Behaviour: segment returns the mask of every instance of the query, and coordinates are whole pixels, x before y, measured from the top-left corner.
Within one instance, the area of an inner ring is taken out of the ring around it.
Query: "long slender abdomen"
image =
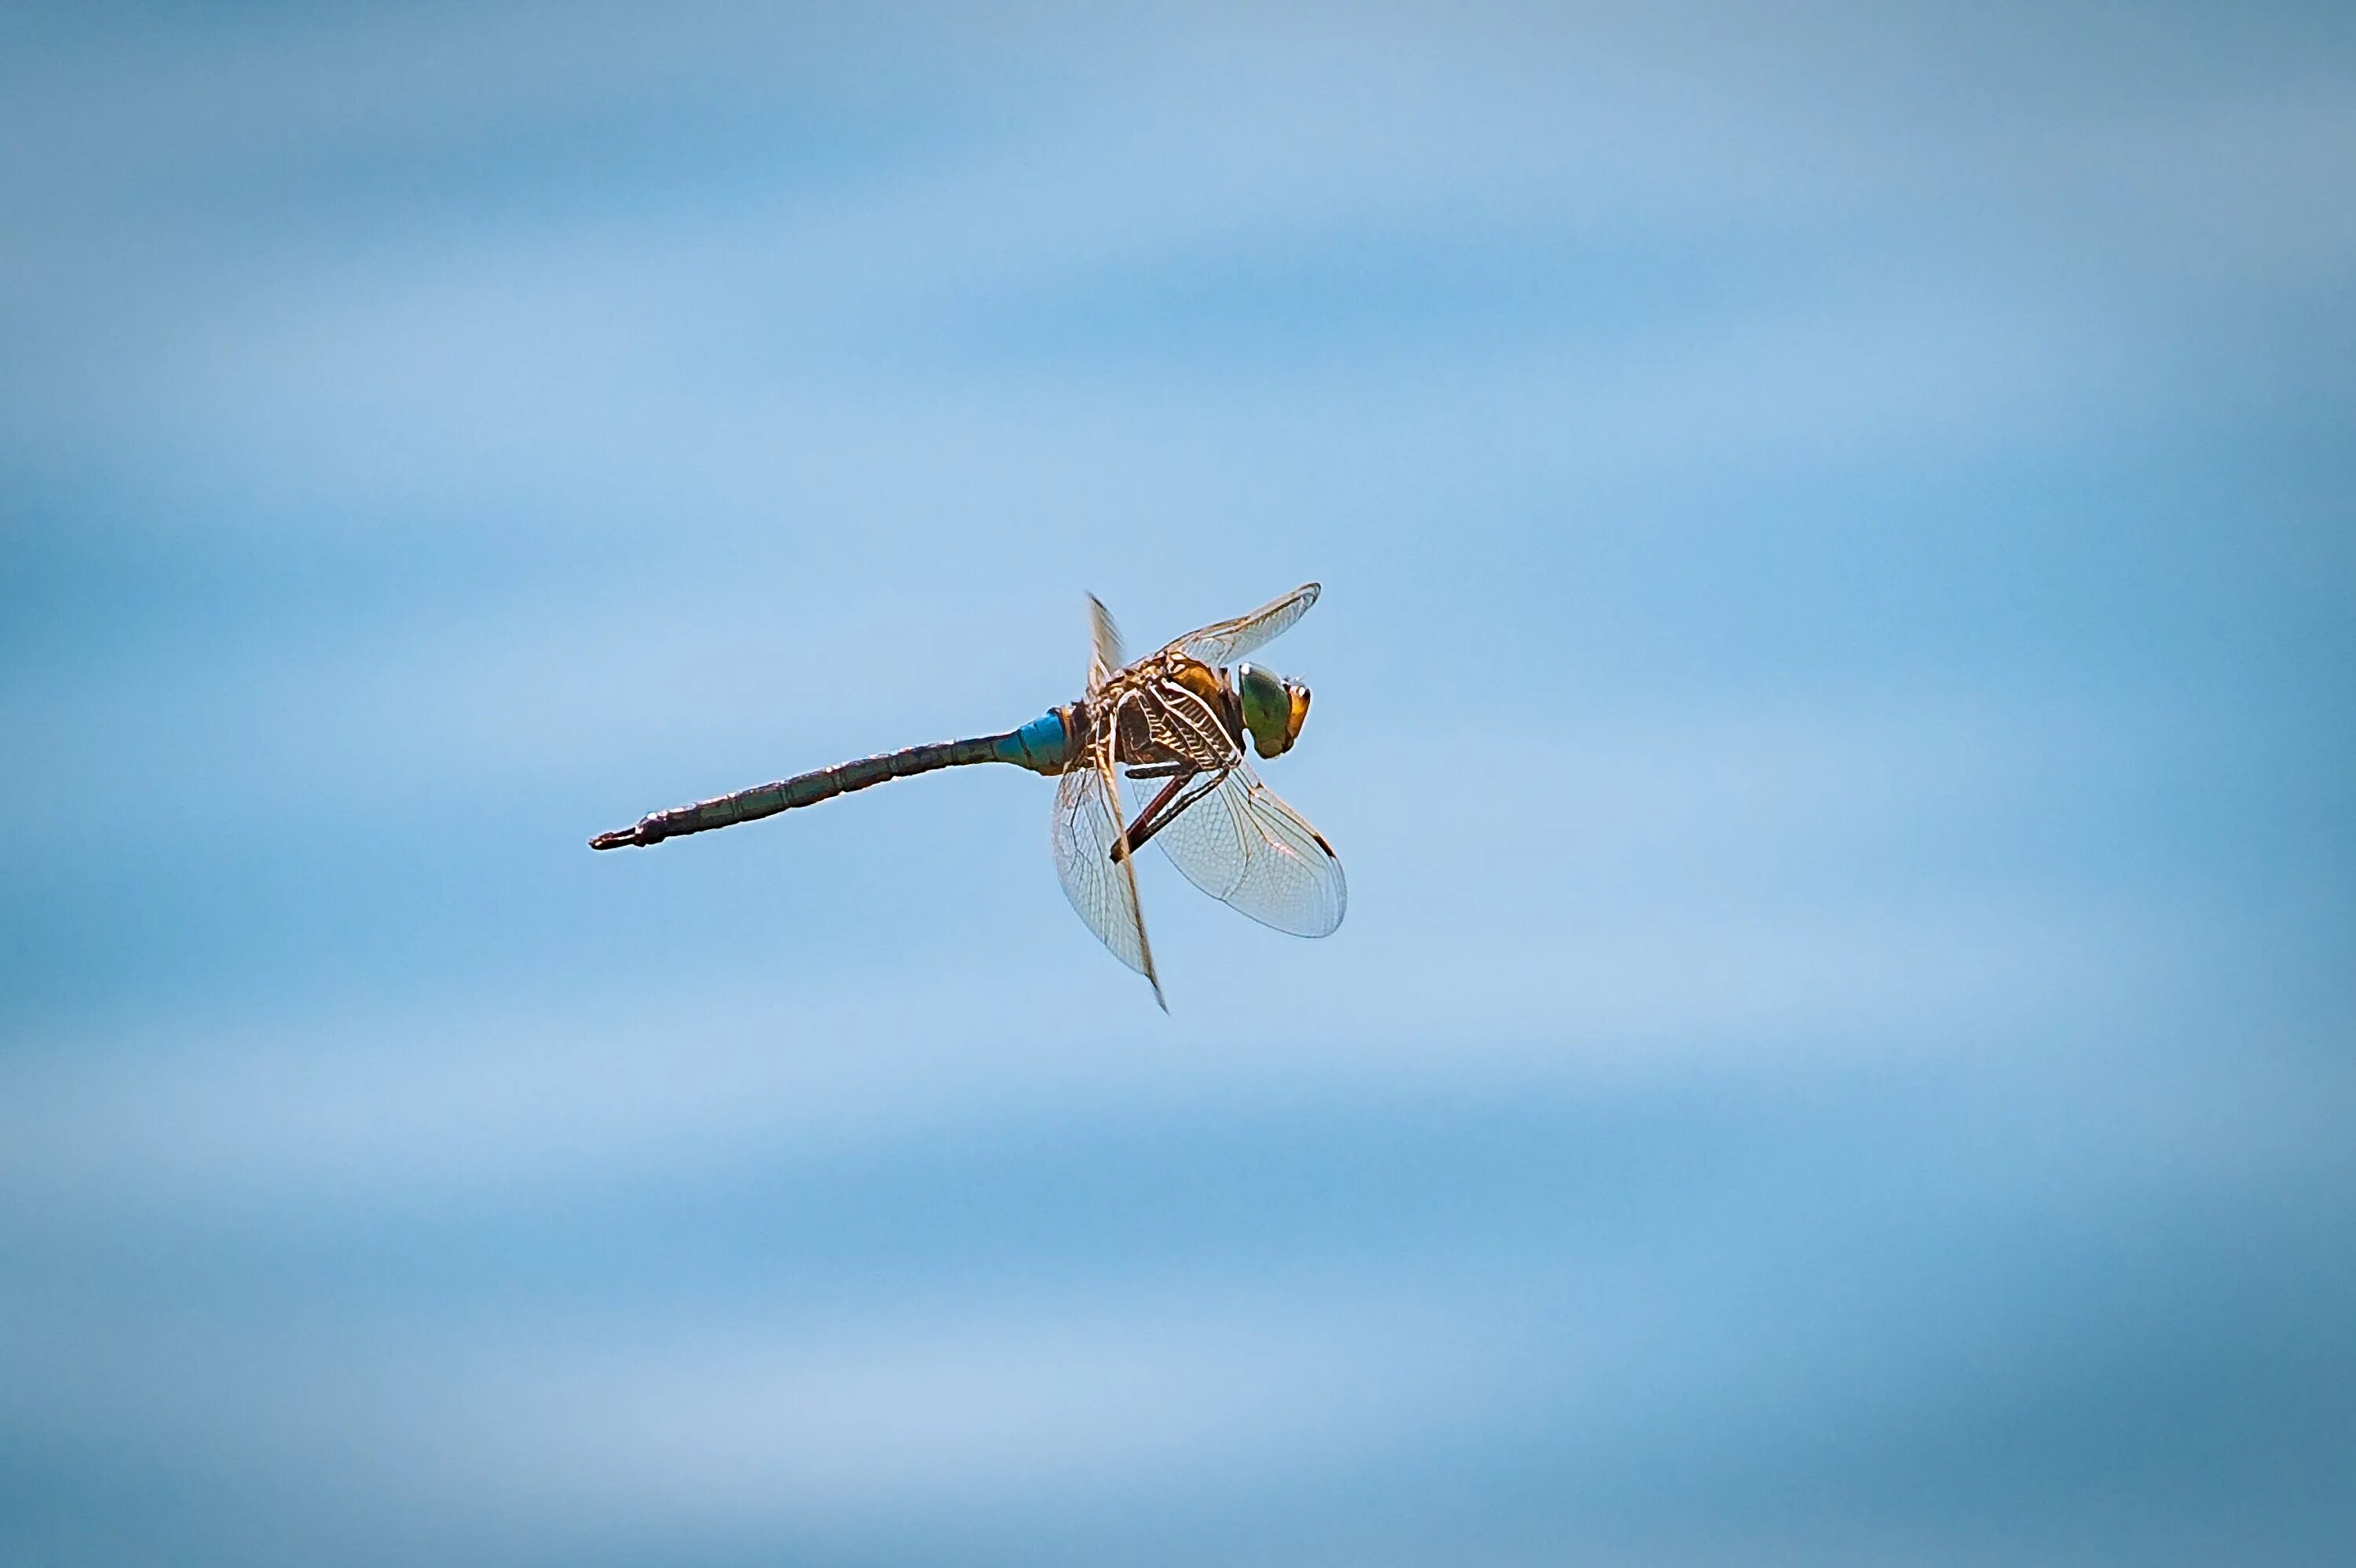
[[[1058,715],[1052,713],[1019,731],[1003,735],[923,745],[852,761],[739,792],[649,814],[629,828],[597,835],[589,841],[594,849],[650,846],[667,839],[762,818],[892,780],[957,766],[1002,761],[1049,773],[1062,771],[1064,730]]]

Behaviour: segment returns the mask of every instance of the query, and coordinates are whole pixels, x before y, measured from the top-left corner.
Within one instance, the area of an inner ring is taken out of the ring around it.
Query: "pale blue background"
[[[908,9],[8,7],[0,39],[0,1554],[13,1563],[2344,1563],[2356,1554],[2356,11],[2334,6],[1956,5]],[[1353,877],[1348,923],[1319,944],[1266,933],[1145,866],[1170,1019],[1066,910],[1048,864],[1045,782],[1008,768],[917,781],[737,833],[602,858],[583,840],[652,808],[878,749],[1017,724],[1076,690],[1091,589],[1145,645],[1316,576],[1326,598],[1269,656],[1318,690],[1303,749],[1266,772],[1338,845]]]

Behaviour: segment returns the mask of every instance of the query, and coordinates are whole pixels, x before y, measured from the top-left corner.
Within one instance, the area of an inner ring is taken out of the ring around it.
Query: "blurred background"
[[[2194,5],[671,7],[12,5],[0,36],[0,1556],[12,1563],[2341,1563],[2356,1552],[2356,12]],[[1093,590],[1141,648],[1316,578],[1324,599],[1265,659],[1318,693],[1301,749],[1262,771],[1340,849],[1353,904],[1330,941],[1280,937],[1142,866],[1171,1015],[1072,916],[1050,865],[1047,782],[1006,767],[943,774],[659,850],[593,856],[584,840],[653,809],[882,749],[1012,727],[1078,692]]]

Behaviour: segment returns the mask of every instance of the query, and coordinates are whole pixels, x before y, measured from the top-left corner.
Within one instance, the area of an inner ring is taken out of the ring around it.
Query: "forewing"
[[[1339,927],[1346,909],[1346,884],[1339,861],[1319,833],[1289,805],[1260,783],[1248,765],[1238,763],[1221,784],[1153,837],[1183,874],[1201,890],[1250,917],[1280,931],[1307,937],[1324,936]]]
[[[1149,979],[1158,1001],[1166,1009],[1142,923],[1132,856],[1113,857],[1122,831],[1122,821],[1108,756],[1100,751],[1093,758],[1082,760],[1060,777],[1053,821],[1053,847],[1059,880],[1077,914],[1119,960]]]
[[[1103,684],[1108,676],[1124,667],[1126,661],[1120,633],[1108,608],[1091,593],[1089,599],[1092,642],[1092,658],[1088,685],[1092,692]]]
[[[1175,640],[1166,647],[1215,667],[1226,666],[1261,646],[1290,628],[1315,603],[1321,585],[1312,581],[1248,614],[1205,626]]]

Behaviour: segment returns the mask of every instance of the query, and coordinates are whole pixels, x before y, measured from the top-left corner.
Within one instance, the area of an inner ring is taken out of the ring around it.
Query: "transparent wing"
[[[1092,660],[1087,688],[1093,692],[1111,674],[1124,667],[1126,661],[1121,635],[1112,616],[1101,602],[1090,593],[1089,598],[1092,641]]]
[[[1113,856],[1122,832],[1122,819],[1108,752],[1099,746],[1096,755],[1061,774],[1053,817],[1054,853],[1059,880],[1076,912],[1114,955],[1151,983],[1157,1002],[1167,1011],[1142,923],[1132,855]]]
[[[1312,581],[1248,614],[1205,626],[1175,640],[1165,646],[1215,667],[1228,665],[1275,638],[1299,620],[1318,598],[1320,584]]]
[[[1342,922],[1346,907],[1346,884],[1339,860],[1319,833],[1291,807],[1259,782],[1248,765],[1238,763],[1219,784],[1152,837],[1185,877],[1204,891],[1262,923],[1296,935],[1317,937],[1332,933]]]

